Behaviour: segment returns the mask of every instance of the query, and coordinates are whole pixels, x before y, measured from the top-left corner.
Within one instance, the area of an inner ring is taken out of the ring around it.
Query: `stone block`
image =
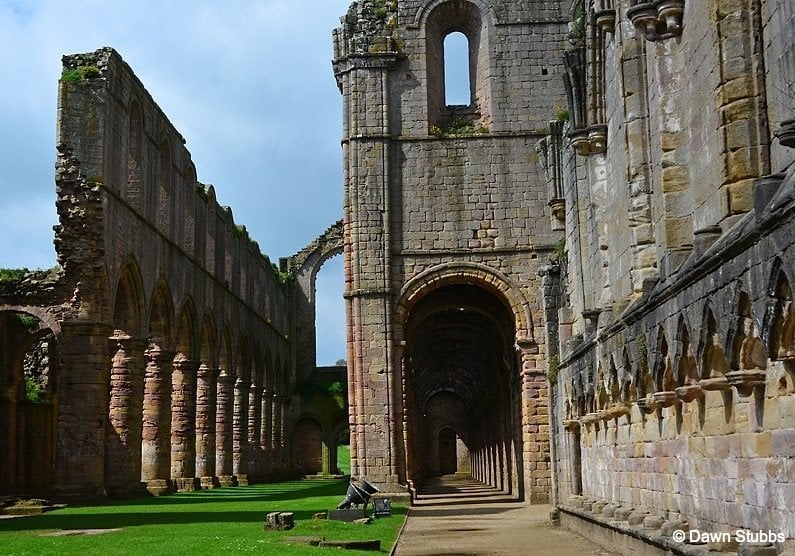
[[[291,530],[294,526],[294,512],[271,512],[266,515],[266,519],[264,525],[264,530]]]
[[[351,508],[349,509],[334,509],[328,510],[328,519],[332,520],[348,522],[352,522],[359,519],[366,518],[365,513],[363,508]]]

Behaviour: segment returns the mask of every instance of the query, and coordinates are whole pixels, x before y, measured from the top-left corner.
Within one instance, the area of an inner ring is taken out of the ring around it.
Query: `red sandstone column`
[[[107,493],[114,497],[122,497],[137,494],[142,490],[141,475],[142,420],[143,394],[144,341],[134,339],[122,332],[118,331],[109,338],[111,342],[112,363],[110,374],[110,392],[106,438],[105,482]]]
[[[195,472],[195,453],[196,433],[195,429],[196,411],[196,395],[195,388],[198,363],[188,360],[184,354],[177,354],[173,363],[172,383],[173,385],[171,411],[171,475],[174,480],[178,490],[192,490],[196,489]]]
[[[247,474],[248,428],[248,393],[252,383],[239,378],[235,381],[234,392],[233,437],[233,472],[237,479],[238,485],[248,485],[248,480]]]
[[[234,376],[228,374],[226,370],[222,369],[218,378],[217,391],[216,434],[216,473],[221,486],[233,486],[232,464],[233,389]]]
[[[260,459],[259,454],[260,450],[261,404],[262,389],[253,383],[249,391],[248,410],[248,462],[247,469],[250,474],[255,475],[260,469],[258,463]]]
[[[141,479],[146,482],[148,492],[157,495],[169,491],[170,466],[171,376],[174,353],[162,350],[158,345],[152,344],[145,354],[147,362],[144,383],[142,450],[142,462]]]
[[[198,370],[196,396],[196,476],[200,478],[201,486],[205,488],[212,488],[218,484],[215,478],[216,460],[216,400],[217,394],[216,382],[221,369],[211,369],[205,364],[201,364]]]

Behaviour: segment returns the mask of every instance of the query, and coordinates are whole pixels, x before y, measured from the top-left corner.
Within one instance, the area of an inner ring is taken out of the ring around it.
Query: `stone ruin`
[[[334,34],[334,70],[343,103],[344,218],[304,251],[274,266],[216,199],[214,188],[200,183],[183,140],[119,56],[109,49],[64,58],[58,129],[56,269],[2,281],[0,301],[3,358],[1,422],[0,486],[4,494],[34,489],[58,497],[103,497],[264,480],[295,471],[334,473],[328,449],[340,429],[350,426],[352,471],[390,493],[415,493],[428,477],[453,473],[470,476],[523,500],[552,504],[561,523],[623,550],[681,550],[669,533],[684,526],[705,531],[759,530],[780,533],[774,551],[795,540],[795,315],[792,303],[795,167],[795,6],[786,0],[547,0],[538,2],[482,0],[355,1]],[[314,278],[323,261],[343,253],[348,330],[347,399],[317,416],[295,390],[314,370]],[[445,95],[445,38],[458,31],[468,40],[469,105],[448,105]],[[21,399],[25,378],[36,376],[44,400],[38,417]]]

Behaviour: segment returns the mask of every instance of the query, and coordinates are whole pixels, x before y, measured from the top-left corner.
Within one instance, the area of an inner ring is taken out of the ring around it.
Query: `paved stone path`
[[[610,556],[614,554],[601,548],[575,533],[549,525],[550,506],[517,502],[506,495],[484,485],[470,480],[447,476],[427,483],[410,510],[407,522],[398,542],[394,553],[399,556],[451,556],[516,555],[531,554],[541,556]]]

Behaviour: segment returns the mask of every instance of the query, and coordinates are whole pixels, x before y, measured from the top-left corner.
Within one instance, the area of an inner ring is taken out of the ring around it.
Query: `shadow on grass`
[[[160,497],[151,497],[122,501],[110,501],[99,506],[63,509],[41,515],[4,520],[0,520],[0,533],[7,532],[53,530],[111,529],[153,525],[171,525],[211,523],[231,524],[264,523],[266,514],[273,511],[293,511],[295,521],[311,520],[314,514],[328,510],[344,498],[347,481],[297,481],[288,483],[263,484],[174,494]],[[396,515],[405,514],[405,508],[394,509]]]
[[[81,515],[50,513],[39,516],[24,517],[0,521],[0,532],[44,530],[108,529],[152,525],[164,525],[210,523],[264,523],[266,512],[275,510],[264,509],[260,511],[174,512],[125,513],[116,513]],[[310,520],[315,512],[311,510],[294,511],[294,520]],[[286,508],[281,511],[292,511]]]
[[[242,487],[234,487],[168,494],[160,497],[148,496],[136,499],[109,501],[102,505],[125,506],[142,506],[188,504],[216,503],[285,501],[312,497],[339,496],[341,501],[345,496],[348,482],[341,481],[296,481],[288,483],[259,484]]]

